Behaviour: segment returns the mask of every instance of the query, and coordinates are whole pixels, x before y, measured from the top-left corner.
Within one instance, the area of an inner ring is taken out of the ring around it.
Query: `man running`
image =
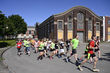
[[[65,44],[61,38],[61,41],[59,41],[60,53],[59,58],[63,57],[62,56],[62,55],[65,56],[66,56],[64,50]]]
[[[95,47],[96,47],[95,52],[99,54],[98,55],[99,61],[101,58],[101,53],[99,47],[100,39],[98,35],[97,37]]]
[[[30,56],[30,43],[29,39],[27,39],[26,44],[26,55]]]
[[[21,53],[21,49],[22,43],[23,42],[19,41],[17,43],[17,51],[18,49],[17,55],[19,55],[20,57]]]
[[[67,57],[66,61],[68,62],[69,58],[74,55],[74,57],[76,61],[76,66],[78,64],[78,60],[77,57],[78,59],[77,54],[77,49],[79,42],[77,34],[74,39],[71,40],[72,51],[71,55]]]
[[[95,46],[94,48],[95,44],[96,37],[94,36],[92,36],[92,39],[89,44],[90,46],[88,50],[88,54],[87,55],[83,61],[80,65],[78,65],[79,70],[82,71],[83,71],[82,67],[80,67],[90,59],[91,56],[94,60],[93,69],[94,73],[95,71],[99,71],[99,69],[96,69],[96,64],[98,60],[93,50],[94,50]]]
[[[43,59],[44,53],[44,41],[42,40],[40,40],[39,49],[40,54],[39,55],[37,59],[38,61],[39,59],[42,60]]]
[[[54,55],[55,55],[55,43],[53,42],[51,42],[50,49],[51,53],[50,56],[50,60],[52,60]]]
[[[70,44],[71,44],[70,40],[67,40],[66,43],[66,56],[69,51],[70,49]]]

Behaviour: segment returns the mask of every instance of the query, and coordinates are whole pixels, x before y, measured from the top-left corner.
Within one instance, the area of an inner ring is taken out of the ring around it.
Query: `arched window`
[[[67,20],[68,20],[67,28],[68,30],[72,30],[73,27],[72,22],[72,17],[70,15]]]
[[[78,13],[77,16],[77,29],[84,29],[84,15],[82,13]]]

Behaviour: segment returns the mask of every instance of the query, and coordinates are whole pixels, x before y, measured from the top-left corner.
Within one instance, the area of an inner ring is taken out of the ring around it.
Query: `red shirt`
[[[95,44],[95,41],[93,40],[91,40],[90,43],[89,43],[91,48],[94,48]],[[88,53],[93,54],[93,49],[89,49]]]
[[[17,48],[21,48],[22,43],[20,42],[17,43]]]

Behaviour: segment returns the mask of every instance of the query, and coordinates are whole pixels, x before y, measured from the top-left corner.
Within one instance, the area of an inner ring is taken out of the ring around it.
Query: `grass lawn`
[[[15,46],[16,44],[16,40],[3,40],[5,41],[1,40],[0,41],[0,48],[2,48],[10,46]]]

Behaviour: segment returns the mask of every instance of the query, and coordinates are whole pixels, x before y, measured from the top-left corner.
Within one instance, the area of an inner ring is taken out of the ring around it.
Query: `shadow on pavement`
[[[91,71],[94,71],[90,68],[85,66],[81,66]]]
[[[104,55],[101,55],[107,58],[101,58],[101,60],[110,61],[110,53],[104,53]]]

